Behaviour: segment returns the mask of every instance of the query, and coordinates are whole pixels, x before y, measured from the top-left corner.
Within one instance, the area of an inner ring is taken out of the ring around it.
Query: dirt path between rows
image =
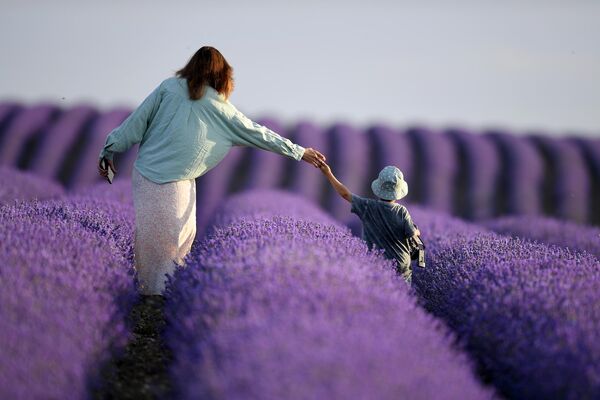
[[[128,317],[133,327],[133,338],[128,344],[122,357],[112,360],[102,367],[103,388],[92,393],[91,398],[95,400],[108,399],[171,399],[171,387],[168,375],[168,368],[172,359],[172,353],[163,342],[160,335],[165,325],[164,312],[165,297],[157,296],[141,296],[140,301],[134,305],[132,311]]]

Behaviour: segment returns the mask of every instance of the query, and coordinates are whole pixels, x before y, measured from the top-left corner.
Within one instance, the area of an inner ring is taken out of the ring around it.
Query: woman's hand
[[[102,168],[102,161],[104,160],[105,162],[112,171],[116,174],[117,171],[114,165],[113,161],[106,158],[103,158],[99,160],[98,171],[99,169],[99,174],[105,179],[108,175],[108,168]]]
[[[320,168],[321,166],[326,160],[325,156],[318,151],[311,148],[306,148],[302,158],[302,160],[313,165],[317,168]]]

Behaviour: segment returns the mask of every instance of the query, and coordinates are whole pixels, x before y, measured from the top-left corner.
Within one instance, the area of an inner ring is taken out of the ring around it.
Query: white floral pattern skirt
[[[134,252],[135,268],[140,286],[140,294],[162,294],[167,279],[165,274],[172,275],[176,267],[175,263],[183,266],[183,258],[189,253],[196,234],[196,188],[194,179],[183,180],[161,184],[154,183],[140,174],[137,169],[133,167],[132,178],[132,187],[135,212],[135,235]]]

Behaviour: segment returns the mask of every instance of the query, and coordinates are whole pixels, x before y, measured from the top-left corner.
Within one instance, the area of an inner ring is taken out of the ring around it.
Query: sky
[[[558,135],[571,134],[600,136],[600,1],[485,1],[386,1],[314,1],[144,1],[0,0],[0,100],[14,99],[30,104],[46,100],[69,107],[83,102],[104,110],[119,106],[135,107],[164,79],[175,74],[203,44],[218,48],[234,68],[236,88],[229,100],[251,118],[270,116],[290,124],[305,118],[323,124],[344,121],[360,127],[379,122],[399,127],[415,123],[437,128],[460,126],[476,130],[501,127],[516,133],[541,132]]]

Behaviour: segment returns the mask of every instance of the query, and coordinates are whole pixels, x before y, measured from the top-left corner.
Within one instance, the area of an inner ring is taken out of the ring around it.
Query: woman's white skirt
[[[166,281],[166,274],[172,275],[176,267],[175,263],[183,266],[183,258],[189,253],[196,234],[196,188],[194,179],[175,181],[162,184],[154,183],[140,174],[134,166],[132,174],[132,187],[135,212],[135,228],[134,261],[140,287],[141,294],[162,294]]]

